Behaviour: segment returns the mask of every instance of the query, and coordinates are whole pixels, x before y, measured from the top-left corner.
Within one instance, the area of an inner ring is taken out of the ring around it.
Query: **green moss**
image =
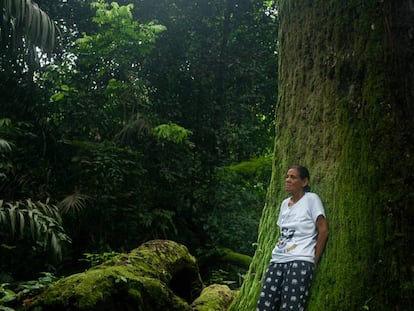
[[[233,293],[228,286],[224,285],[212,284],[204,289],[199,297],[193,302],[191,306],[193,311],[223,311],[227,310],[227,309],[234,297]]]
[[[394,20],[384,16],[385,1],[330,1],[280,0],[279,100],[276,112],[276,129],[273,174],[259,229],[258,247],[239,295],[229,309],[235,311],[254,310],[263,275],[276,239],[276,221],[280,202],[286,195],[281,187],[287,166],[297,163],[308,166],[311,172],[311,187],[322,197],[331,229],[328,243],[313,286],[309,310],[358,310],[364,306],[374,310],[389,310],[395,306],[404,308],[399,301],[400,292],[410,275],[401,271],[409,267],[407,256],[410,248],[404,240],[413,240],[410,225],[394,215],[413,215],[406,206],[411,206],[409,169],[413,168],[412,145],[407,144],[407,138],[412,136],[414,122],[408,123],[399,111],[404,101],[412,100],[413,94],[404,87],[399,88],[403,95],[398,95],[388,81],[393,72],[392,64],[384,59],[384,54],[396,52],[395,45],[388,52],[385,45],[387,35],[394,40],[400,35],[386,33],[382,23]],[[414,73],[406,74],[407,68],[402,68],[398,75],[412,77]],[[402,233],[399,238],[395,237],[394,230]],[[404,85],[410,78],[399,82]],[[399,49],[409,48],[409,43]]]
[[[126,307],[146,311],[157,310],[190,310],[189,304],[191,295],[186,293],[190,292],[197,295],[201,292],[202,284],[195,259],[184,246],[171,241],[156,240],[148,242],[128,254],[122,254],[103,264],[82,273],[76,274],[62,279],[52,285],[41,294],[35,298],[32,304],[28,309],[35,310],[39,309],[46,310],[118,310]],[[183,274],[186,278],[180,278]]]
[[[94,310],[96,306],[109,303],[114,293],[127,292],[131,300],[141,304],[147,301],[156,301],[156,305],[165,306],[170,304],[170,299],[174,295],[168,287],[158,279],[143,276],[130,271],[125,267],[105,267],[70,276],[59,281],[52,286],[39,297],[37,303],[46,306],[58,306],[64,309],[74,307],[80,310]]]
[[[224,253],[222,260],[228,262],[246,267],[249,267],[250,263],[251,263],[252,259],[250,256],[238,253],[233,251],[229,249],[223,249]]]
[[[87,274],[83,273],[71,276],[58,282],[50,287],[50,289],[46,291],[42,298],[45,305],[59,305],[67,307],[71,304],[71,300],[75,291],[76,293],[77,303],[77,307],[82,310],[90,308],[97,303],[103,300],[110,295],[109,289],[112,285],[114,276],[113,271],[99,269],[91,272]]]

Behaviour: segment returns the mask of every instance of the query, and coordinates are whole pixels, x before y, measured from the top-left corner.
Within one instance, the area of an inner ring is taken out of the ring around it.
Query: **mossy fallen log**
[[[248,269],[250,264],[253,258],[249,256],[244,254],[238,253],[232,250],[227,248],[223,248],[222,251],[223,254],[221,260],[227,262],[231,263],[235,265],[239,265],[240,266]]]
[[[234,298],[234,294],[231,290],[227,285],[222,285],[214,284],[204,288],[200,296],[193,302],[191,306],[193,311],[225,311],[230,305]]]
[[[222,263],[226,263],[248,269],[253,257],[244,254],[238,253],[228,248],[216,248],[205,255],[197,259],[200,266],[210,266],[218,262]]]
[[[147,311],[192,310],[190,305],[193,300],[200,295],[203,286],[195,259],[188,251],[186,247],[172,241],[160,240],[154,240],[143,244],[129,253],[117,256],[105,263],[81,273],[75,274],[59,280],[33,299],[25,306],[25,310],[42,311],[68,310],[73,311],[82,310],[119,311],[128,310]]]

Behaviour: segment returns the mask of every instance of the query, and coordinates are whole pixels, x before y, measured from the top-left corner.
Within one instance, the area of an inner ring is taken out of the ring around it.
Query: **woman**
[[[309,182],[310,178],[308,170],[302,166],[296,165],[289,168],[285,182],[285,189],[291,196],[282,202],[277,223],[280,229],[280,237],[272,253],[272,258],[268,267],[259,298],[256,311],[281,310],[305,310],[308,299],[313,273],[323,251],[328,235],[328,225],[322,203],[318,195],[310,192]]]

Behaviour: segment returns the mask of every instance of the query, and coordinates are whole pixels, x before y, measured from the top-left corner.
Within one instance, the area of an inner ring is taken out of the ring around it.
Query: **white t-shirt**
[[[290,207],[288,205],[290,198],[286,199],[282,202],[278,219],[277,224],[280,228],[280,236],[278,242],[273,250],[271,262],[283,263],[296,260],[301,260],[314,263],[315,248],[318,232],[316,226],[316,221],[319,215],[325,216],[323,205],[318,195],[314,193],[307,192],[300,200]]]

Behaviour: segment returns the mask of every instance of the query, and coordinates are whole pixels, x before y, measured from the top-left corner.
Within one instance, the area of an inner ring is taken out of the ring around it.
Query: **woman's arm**
[[[323,215],[319,215],[316,221],[316,226],[318,231],[318,235],[316,244],[315,253],[315,266],[317,265],[323,252],[328,236],[329,232],[329,228],[328,223],[326,219]]]

